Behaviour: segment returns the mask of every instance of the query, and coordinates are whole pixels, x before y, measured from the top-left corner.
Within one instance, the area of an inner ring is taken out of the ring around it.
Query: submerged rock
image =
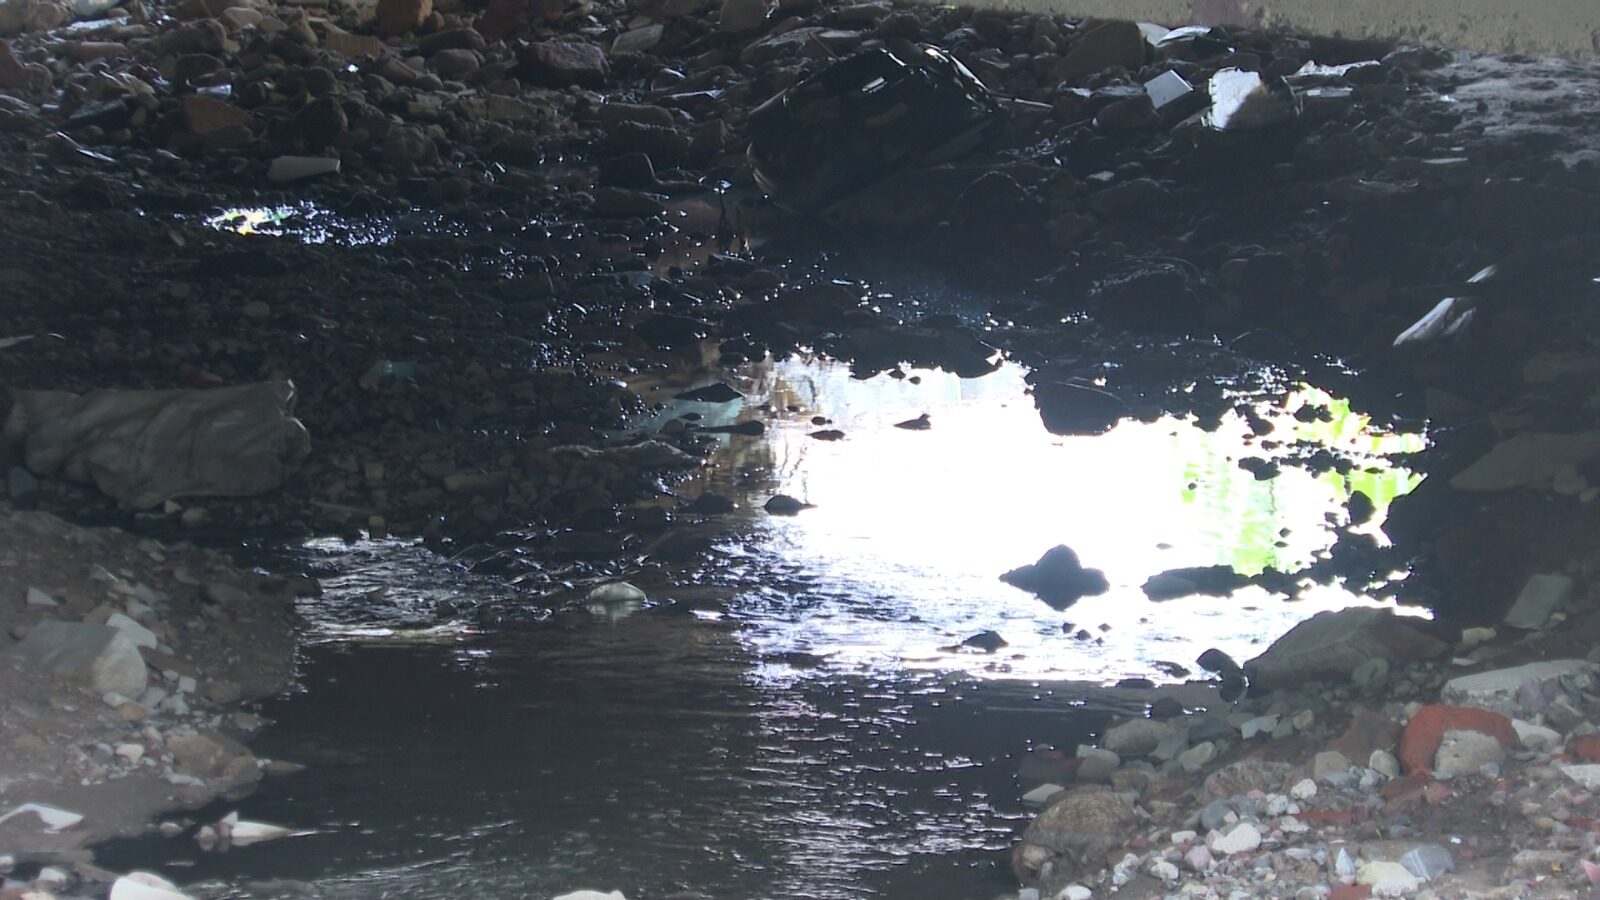
[[[1036,563],[1015,568],[999,576],[1003,582],[1035,594],[1053,607],[1063,608],[1072,604],[1082,597],[1102,594],[1109,589],[1109,584],[1101,570],[1082,567],[1075,552],[1065,545],[1059,545],[1047,551]]]

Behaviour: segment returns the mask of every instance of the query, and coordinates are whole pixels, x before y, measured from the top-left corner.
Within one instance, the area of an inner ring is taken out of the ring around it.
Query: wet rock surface
[[[1367,584],[1403,564],[1411,576],[1386,590],[1447,620],[1427,635],[1350,635],[1312,668],[1244,667],[1256,682],[1242,705],[1171,717],[1179,732],[1118,733],[1116,752],[1072,757],[1090,792],[1069,784],[1017,850],[1017,872],[1054,892],[1233,890],[1267,896],[1447,891],[1575,896],[1592,849],[1594,696],[1584,673],[1446,684],[1447,677],[1542,657],[1585,659],[1592,638],[1596,353],[1600,175],[1593,68],[1236,30],[1197,31],[897,4],[467,4],[385,0],[376,6],[130,2],[68,29],[68,6],[12,0],[0,22],[0,286],[8,299],[0,383],[23,390],[202,389],[292,380],[311,448],[278,490],[250,499],[161,494],[139,515],[6,447],[9,503],[170,536],[415,534],[501,569],[546,601],[567,578],[609,574],[617,558],[703,552],[707,542],[654,500],[705,453],[710,432],[749,441],[765,424],[678,425],[643,440],[618,431],[646,405],[620,381],[690,367],[695,384],[718,381],[725,367],[806,346],[849,359],[865,374],[918,364],[981,375],[1001,350],[1029,366],[1042,427],[1077,435],[1174,412],[1211,424],[1282,373],[1344,385],[1398,422],[1428,419],[1434,444],[1415,464],[1430,478],[1389,512],[1393,552],[1352,531],[1306,578]],[[135,685],[130,645],[149,667],[140,697],[80,699],[24,664],[2,715],[50,723],[3,729],[27,781],[0,783],[0,801],[73,803],[98,785],[142,785],[117,816],[39,838],[51,853],[121,830],[159,804],[195,804],[260,772],[225,731],[249,731],[231,704],[276,687],[287,674],[288,594],[256,585],[217,558],[17,511],[7,522],[20,571],[0,612],[19,659],[100,688]],[[750,110],[841,56],[907,41],[937,42],[1012,103],[1005,129],[976,153],[938,167],[900,172],[831,210],[824,228],[761,200],[744,155]],[[896,266],[981,291],[980,307],[933,313],[893,289]],[[31,629],[54,620],[104,630],[80,640]],[[1333,469],[1344,463],[1310,453],[1282,464]],[[806,502],[782,495],[768,511],[800,514]],[[1082,804],[1089,827],[1051,824]],[[1266,479],[1276,462],[1239,461]]]

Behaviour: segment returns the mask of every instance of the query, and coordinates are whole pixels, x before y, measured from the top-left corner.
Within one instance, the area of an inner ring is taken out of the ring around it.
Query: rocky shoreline
[[[248,704],[287,688],[293,679],[296,591],[315,589],[315,583],[269,578],[238,568],[226,556],[181,543],[164,543],[111,528],[80,528],[47,513],[12,511],[0,521],[5,549],[0,561],[0,627],[5,631],[0,673],[0,860],[8,877],[6,896],[28,896],[27,882],[45,894],[96,894],[112,876],[93,865],[92,844],[112,838],[141,835],[159,818],[163,832],[194,838],[197,824],[183,813],[250,790],[264,776],[293,772],[293,765],[258,759],[241,743],[262,724]]]
[[[240,743],[258,723],[242,703],[281,690],[293,675],[293,597],[315,583],[261,577],[188,542],[227,533],[410,535],[494,560],[536,604],[574,595],[562,581],[612,572],[615,559],[660,553],[713,502],[675,495],[670,479],[705,453],[705,435],[684,421],[641,440],[618,429],[647,405],[622,383],[683,369],[708,382],[729,366],[806,346],[878,373],[910,362],[978,373],[1001,350],[1030,368],[1045,425],[1181,414],[1213,422],[1263,377],[1339,381],[1398,421],[1429,421],[1432,447],[1415,462],[1429,479],[1390,511],[1391,550],[1350,534],[1311,578],[1361,580],[1403,567],[1395,594],[1438,615],[1402,646],[1351,626],[1381,646],[1318,673],[1261,679],[1243,702],[1162,703],[1088,747],[1030,760],[1022,780],[1045,809],[1018,845],[1015,869],[1042,896],[1587,897],[1595,876],[1594,691],[1595,402],[1600,156],[1594,67],[1231,29],[1189,31],[904,3],[385,2],[377,5],[221,0],[95,4],[9,0],[0,6],[0,293],[7,295],[0,384],[25,389],[185,388],[291,381],[311,440],[305,464],[279,489],[255,498],[178,497],[139,511],[119,507],[84,484],[31,472],[13,439],[0,448],[10,509],[0,527],[0,817],[31,802],[84,817],[60,830],[31,810],[0,821],[1,896],[98,895],[113,875],[94,868],[85,847],[293,768],[256,759]],[[1011,102],[1003,133],[974,157],[883,178],[821,227],[760,199],[745,154],[749,111],[844,55],[918,40],[939,43]],[[984,311],[932,315],[870,273],[874,261],[926,271],[982,294]],[[1254,75],[1259,119],[1218,125],[1225,85]],[[1487,701],[1456,679],[1487,671],[1501,688]],[[1573,659],[1556,675],[1504,674],[1515,665]]]

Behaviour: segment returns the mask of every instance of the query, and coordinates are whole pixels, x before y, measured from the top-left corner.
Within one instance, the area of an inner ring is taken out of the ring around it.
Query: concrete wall
[[[1323,35],[1353,37],[1391,37],[1413,42],[1465,49],[1592,58],[1600,54],[1600,0],[966,0],[980,6],[1055,12],[1070,15],[1150,21],[1166,25],[1199,24],[1264,25]]]

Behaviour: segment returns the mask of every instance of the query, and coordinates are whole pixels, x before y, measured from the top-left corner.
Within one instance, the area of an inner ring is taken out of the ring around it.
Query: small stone
[[[1258,828],[1249,822],[1239,822],[1232,826],[1226,832],[1218,832],[1213,840],[1208,842],[1212,852],[1230,856],[1253,851],[1260,847],[1263,838]]]
[[[1316,782],[1311,779],[1307,778],[1296,783],[1290,790],[1290,796],[1297,800],[1307,800],[1315,797],[1318,791]]]
[[[1316,781],[1326,783],[1332,776],[1345,774],[1351,767],[1350,760],[1338,751],[1324,751],[1316,754],[1313,759],[1312,766],[1312,776]]]
[[[1400,863],[1388,861],[1369,861],[1359,865],[1357,872],[1357,882],[1371,887],[1373,894],[1382,897],[1394,897],[1403,896],[1417,890],[1420,882]]]
[[[1181,753],[1176,758],[1177,763],[1187,772],[1196,772],[1215,759],[1217,752],[1214,742],[1206,741],[1196,745]]]
[[[61,604],[53,598],[47,593],[35,587],[28,587],[26,594],[26,602],[28,606],[43,607],[56,607]]]
[[[145,749],[143,745],[135,743],[123,743],[117,745],[114,752],[117,756],[122,758],[131,764],[137,764],[143,757],[145,753]]]
[[[433,11],[433,0],[379,0],[376,11],[376,20],[379,33],[384,36],[392,36],[406,34],[416,30],[429,18]]]
[[[1368,766],[1386,778],[1393,779],[1399,777],[1400,767],[1398,759],[1392,754],[1383,750],[1374,750],[1369,759]]]
[[[1243,739],[1249,740],[1259,735],[1266,734],[1270,735],[1277,726],[1278,722],[1278,715],[1267,715],[1253,718],[1243,723],[1240,728]]]
[[[1390,668],[1389,661],[1380,657],[1367,659],[1352,670],[1350,678],[1353,685],[1359,689],[1375,688],[1383,685],[1388,679]]]

